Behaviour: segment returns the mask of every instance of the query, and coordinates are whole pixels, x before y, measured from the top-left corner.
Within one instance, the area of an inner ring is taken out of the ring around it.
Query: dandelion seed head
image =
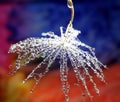
[[[34,79],[36,83],[35,85],[37,85],[41,78],[47,73],[48,73],[49,69],[51,66],[55,61],[55,60],[59,58],[60,68],[60,76],[62,87],[63,92],[65,96],[67,102],[69,101],[69,97],[68,94],[70,89],[70,85],[68,81],[68,69],[69,71],[68,64],[68,60],[70,60],[70,62],[76,77],[78,85],[80,85],[80,81],[81,81],[89,97],[90,96],[91,98],[91,95],[87,86],[85,77],[81,74],[81,68],[82,68],[85,75],[88,76],[88,77],[90,81],[93,85],[93,87],[95,90],[97,94],[99,94],[99,90],[97,86],[89,72],[89,70],[92,70],[96,76],[104,82],[104,76],[101,67],[105,67],[97,58],[95,55],[94,50],[93,48],[81,42],[77,37],[81,32],[82,31],[76,30],[73,28],[69,28],[69,31],[63,32],[63,27],[60,27],[61,37],[53,33],[55,32],[52,32],[42,33],[43,38],[29,38],[23,41],[21,41],[15,44],[11,45],[10,50],[9,48],[9,53],[17,53],[18,55],[18,57],[15,64],[16,64],[16,66],[11,73],[12,74],[17,73],[15,72],[21,68],[21,66],[26,65],[37,58],[42,57],[43,59],[43,61],[38,64],[27,77],[23,82],[24,84],[28,79],[32,78]],[[44,66],[44,71],[39,73],[36,73],[36,70],[40,68]],[[87,49],[88,50],[83,50],[79,48],[82,47],[83,47]],[[22,59],[25,59],[23,62]]]

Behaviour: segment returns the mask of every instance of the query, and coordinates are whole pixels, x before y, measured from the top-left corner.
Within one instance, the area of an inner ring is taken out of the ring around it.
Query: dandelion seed
[[[36,58],[41,57],[45,59],[28,75],[28,76],[24,81],[24,83],[30,78],[34,77],[34,75],[37,75],[40,79],[48,72],[50,67],[57,58],[59,58],[60,62],[60,75],[62,83],[62,89],[65,95],[65,97],[68,97],[68,93],[70,88],[70,86],[68,82],[68,69],[67,65],[68,63],[68,59],[70,59],[72,67],[73,67],[76,77],[79,83],[80,79],[83,83],[83,87],[84,86],[89,96],[91,96],[91,95],[87,87],[85,79],[80,73],[80,68],[84,68],[83,69],[87,77],[88,76],[89,78],[91,83],[93,83],[94,87],[94,88],[99,95],[99,90],[97,87],[97,86],[93,80],[92,76],[89,73],[89,69],[93,70],[97,77],[101,79],[101,81],[104,81],[104,76],[102,72],[101,66],[105,67],[104,65],[100,63],[100,62],[96,57],[94,53],[93,48],[79,41],[77,37],[79,33],[79,31],[74,29],[74,28],[69,29],[69,31],[71,32],[67,33],[67,36],[70,36],[66,39],[66,33],[63,33],[63,27],[61,27],[61,36],[58,36],[53,33],[52,34],[52,39],[49,32],[47,33],[43,33],[44,37],[40,38],[29,38],[23,41],[18,42],[20,43],[13,44],[10,48],[9,53],[18,53],[18,58],[16,61],[16,68],[10,73],[15,73],[16,71],[20,69],[20,67],[24,64],[21,64],[21,60],[24,58],[26,58],[25,62],[22,63],[27,64]],[[38,74],[34,72],[38,69],[40,69],[43,64],[47,64],[47,65],[43,73]],[[79,48],[82,46],[88,49],[90,51],[85,51]],[[74,34],[75,32],[76,36],[71,36],[70,35]],[[45,35],[50,37],[49,38],[45,37]],[[18,45],[21,49],[18,50]],[[28,58],[25,57],[28,56]],[[68,100],[68,99],[69,98],[65,99]],[[34,79],[36,80],[35,77]]]
[[[70,89],[70,85],[68,81],[68,60],[70,60],[74,72],[78,83],[77,82],[78,87],[80,85],[80,81],[82,82],[85,89],[88,95],[88,96],[92,97],[87,86],[85,78],[81,73],[82,73],[81,70],[82,69],[85,75],[88,76],[88,77],[94,88],[97,94],[99,94],[99,90],[97,86],[89,72],[89,69],[91,69],[100,80],[101,78],[101,81],[105,82],[103,72],[101,68],[102,67],[106,68],[105,67],[97,58],[95,55],[94,50],[93,48],[83,43],[79,40],[77,36],[82,32],[78,30],[77,30],[72,27],[72,23],[73,17],[72,15],[71,20],[65,32],[64,33],[63,27],[60,27],[61,36],[54,34],[54,32],[41,33],[43,37],[39,38],[29,38],[23,41],[21,41],[15,44],[11,45],[10,50],[9,48],[9,53],[17,53],[18,55],[18,57],[16,61],[16,68],[10,73],[13,74],[20,69],[20,67],[29,63],[37,58],[42,57],[43,59],[43,61],[36,66],[23,82],[24,84],[28,79],[33,78],[36,82],[35,86],[39,83],[40,79],[47,73],[48,73],[49,69],[56,59],[59,59],[60,67],[60,75],[62,87],[63,92],[65,96],[66,102],[69,102],[69,96],[68,94]],[[74,12],[73,5],[71,0],[68,0],[69,9],[70,7],[72,10],[72,12]],[[42,67],[43,65],[44,67],[44,71],[40,73],[36,73],[36,71]],[[81,47],[83,47],[88,50],[82,50]],[[32,93],[35,87],[31,90]],[[22,59],[25,59],[23,62]]]

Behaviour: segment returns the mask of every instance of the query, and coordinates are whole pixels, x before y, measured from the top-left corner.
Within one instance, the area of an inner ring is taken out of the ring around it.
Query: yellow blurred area
[[[27,102],[29,97],[30,97],[30,93],[29,92],[32,87],[30,86],[32,85],[30,81],[25,84],[22,84],[22,82],[25,77],[23,73],[19,72],[12,76],[7,76],[7,74],[5,75],[1,78],[0,79],[0,96],[1,102]]]

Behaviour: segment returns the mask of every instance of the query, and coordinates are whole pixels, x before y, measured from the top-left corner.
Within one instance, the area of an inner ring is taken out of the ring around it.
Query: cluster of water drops
[[[20,66],[24,66],[27,64],[31,61],[41,57],[43,58],[43,61],[38,64],[26,78],[23,82],[24,84],[28,79],[33,78],[34,78],[37,85],[40,80],[49,70],[51,66],[56,60],[57,59],[59,60],[60,68],[60,76],[62,85],[62,89],[65,96],[66,102],[70,101],[69,100],[69,98],[68,94],[70,89],[70,85],[68,81],[68,69],[69,71],[68,64],[69,60],[72,67],[76,77],[78,84],[80,84],[80,80],[81,81],[88,95],[91,97],[91,95],[87,86],[85,77],[82,74],[83,71],[85,76],[87,76],[92,84],[97,94],[99,94],[99,90],[97,86],[89,72],[89,70],[92,70],[95,74],[97,77],[101,79],[101,81],[105,82],[103,72],[101,68],[102,67],[106,68],[105,67],[96,57],[93,48],[81,42],[77,37],[80,32],[80,31],[73,29],[75,28],[70,28],[68,32],[63,32],[63,27],[60,27],[61,35],[62,36],[55,35],[54,32],[52,32],[42,33],[43,37],[41,38],[29,38],[23,41],[21,41],[15,44],[11,45],[10,50],[9,48],[9,53],[17,53],[18,55],[18,57],[15,64],[15,68],[10,73],[10,74],[14,74],[14,73],[22,67]],[[39,73],[35,72],[39,69],[43,68],[44,66],[44,71],[43,71]],[[81,47],[85,48],[87,50],[82,50]],[[82,72],[81,71],[82,68]]]

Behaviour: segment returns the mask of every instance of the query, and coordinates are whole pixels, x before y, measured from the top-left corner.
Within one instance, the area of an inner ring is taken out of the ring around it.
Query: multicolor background
[[[64,96],[61,90],[61,85],[60,81],[59,74],[58,66],[55,66],[54,70],[50,72],[43,78],[38,86],[32,94],[28,93],[33,86],[33,80],[29,80],[26,84],[22,85],[22,81],[31,70],[32,66],[36,64],[35,61],[31,66],[27,66],[21,70],[13,76],[7,76],[7,73],[11,70],[7,67],[16,60],[16,55],[10,55],[7,53],[9,48],[11,44],[25,39],[29,37],[41,37],[42,32],[52,31],[59,35],[60,35],[59,27],[62,26],[66,27],[69,21],[70,15],[70,11],[67,7],[66,0],[0,0],[0,102],[65,102]],[[95,79],[101,92],[100,96],[96,95],[94,91],[92,86],[90,86],[88,81],[89,88],[92,93],[94,97],[93,101],[98,102],[120,102],[120,0],[73,0],[75,7],[75,11],[74,28],[81,30],[82,34],[78,38],[83,42],[95,48],[96,50],[96,55],[100,61],[107,65],[109,69],[104,70],[105,78],[107,82],[107,85],[103,84],[96,77]],[[74,75],[71,70],[69,75],[71,85],[70,98],[70,102],[91,102],[87,96],[83,97],[81,96],[81,92],[79,88],[74,85],[75,80]]]

